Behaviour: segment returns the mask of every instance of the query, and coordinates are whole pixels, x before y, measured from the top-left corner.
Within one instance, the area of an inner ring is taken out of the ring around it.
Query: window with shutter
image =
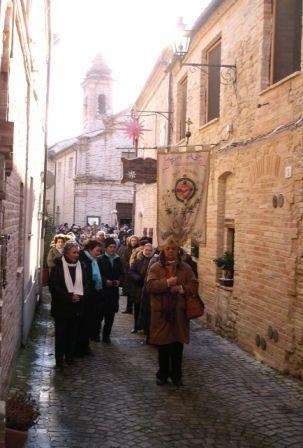
[[[179,134],[179,140],[184,139],[185,137],[186,129],[187,101],[187,78],[185,78],[179,85],[179,124],[178,128]]]
[[[208,67],[208,76],[207,99],[207,121],[210,121],[215,118],[218,118],[220,113],[220,67]],[[207,53],[207,64],[214,65],[221,65],[221,41],[219,41],[211,47]]]
[[[302,0],[273,0],[273,20],[274,28],[273,32],[271,74],[271,83],[275,83],[296,71],[300,71],[301,67],[301,47],[302,25]]]

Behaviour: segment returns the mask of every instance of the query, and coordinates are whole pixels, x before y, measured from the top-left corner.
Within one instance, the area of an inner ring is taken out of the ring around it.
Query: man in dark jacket
[[[103,288],[103,299],[101,309],[101,323],[104,319],[104,324],[102,334],[102,340],[106,343],[111,343],[110,336],[114,320],[115,313],[117,313],[119,308],[119,288],[122,284],[124,276],[123,266],[120,258],[116,251],[116,241],[112,238],[105,238],[105,252],[98,261],[102,278]]]

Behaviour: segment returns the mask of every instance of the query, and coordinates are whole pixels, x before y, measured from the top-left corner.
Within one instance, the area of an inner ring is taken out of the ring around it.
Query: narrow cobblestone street
[[[131,335],[132,316],[118,313],[114,325],[111,345],[92,343],[94,357],[76,359],[75,365],[71,366],[61,374],[54,370],[54,353],[53,324],[49,316],[49,292],[45,287],[43,301],[39,306],[28,346],[20,352],[12,388],[24,388],[29,391],[39,400],[41,416],[37,425],[30,430],[26,448],[164,448],[173,447],[226,448],[231,447],[248,448],[279,448],[303,446],[303,382],[282,375],[256,361],[250,356],[232,344],[206,329],[196,322],[192,322],[191,343],[184,348],[184,387],[177,388],[171,384],[159,387],[155,383],[155,373],[157,365],[157,352],[155,347],[144,344],[144,335]],[[124,296],[120,305],[120,310],[124,308]]]

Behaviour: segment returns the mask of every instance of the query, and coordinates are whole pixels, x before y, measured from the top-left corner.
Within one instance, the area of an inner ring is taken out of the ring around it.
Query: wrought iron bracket
[[[199,69],[207,74],[207,69],[210,68],[219,68],[220,70],[220,83],[224,85],[236,84],[237,74],[237,70],[236,65],[220,64],[213,64],[187,63],[183,63],[181,60],[181,66],[187,66],[192,67],[195,71],[195,69]]]
[[[167,120],[169,120],[169,115],[173,113],[170,111],[162,111],[144,110],[138,110],[137,112],[142,116],[155,115],[159,115],[163,117]]]

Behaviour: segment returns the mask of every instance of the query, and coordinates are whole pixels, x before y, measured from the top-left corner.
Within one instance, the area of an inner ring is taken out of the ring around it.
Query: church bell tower
[[[83,90],[83,132],[89,132],[105,128],[103,119],[112,113],[112,88],[113,80],[111,76],[111,71],[105,62],[101,53],[99,53],[94,59],[91,67],[87,72],[84,80],[82,84]]]

